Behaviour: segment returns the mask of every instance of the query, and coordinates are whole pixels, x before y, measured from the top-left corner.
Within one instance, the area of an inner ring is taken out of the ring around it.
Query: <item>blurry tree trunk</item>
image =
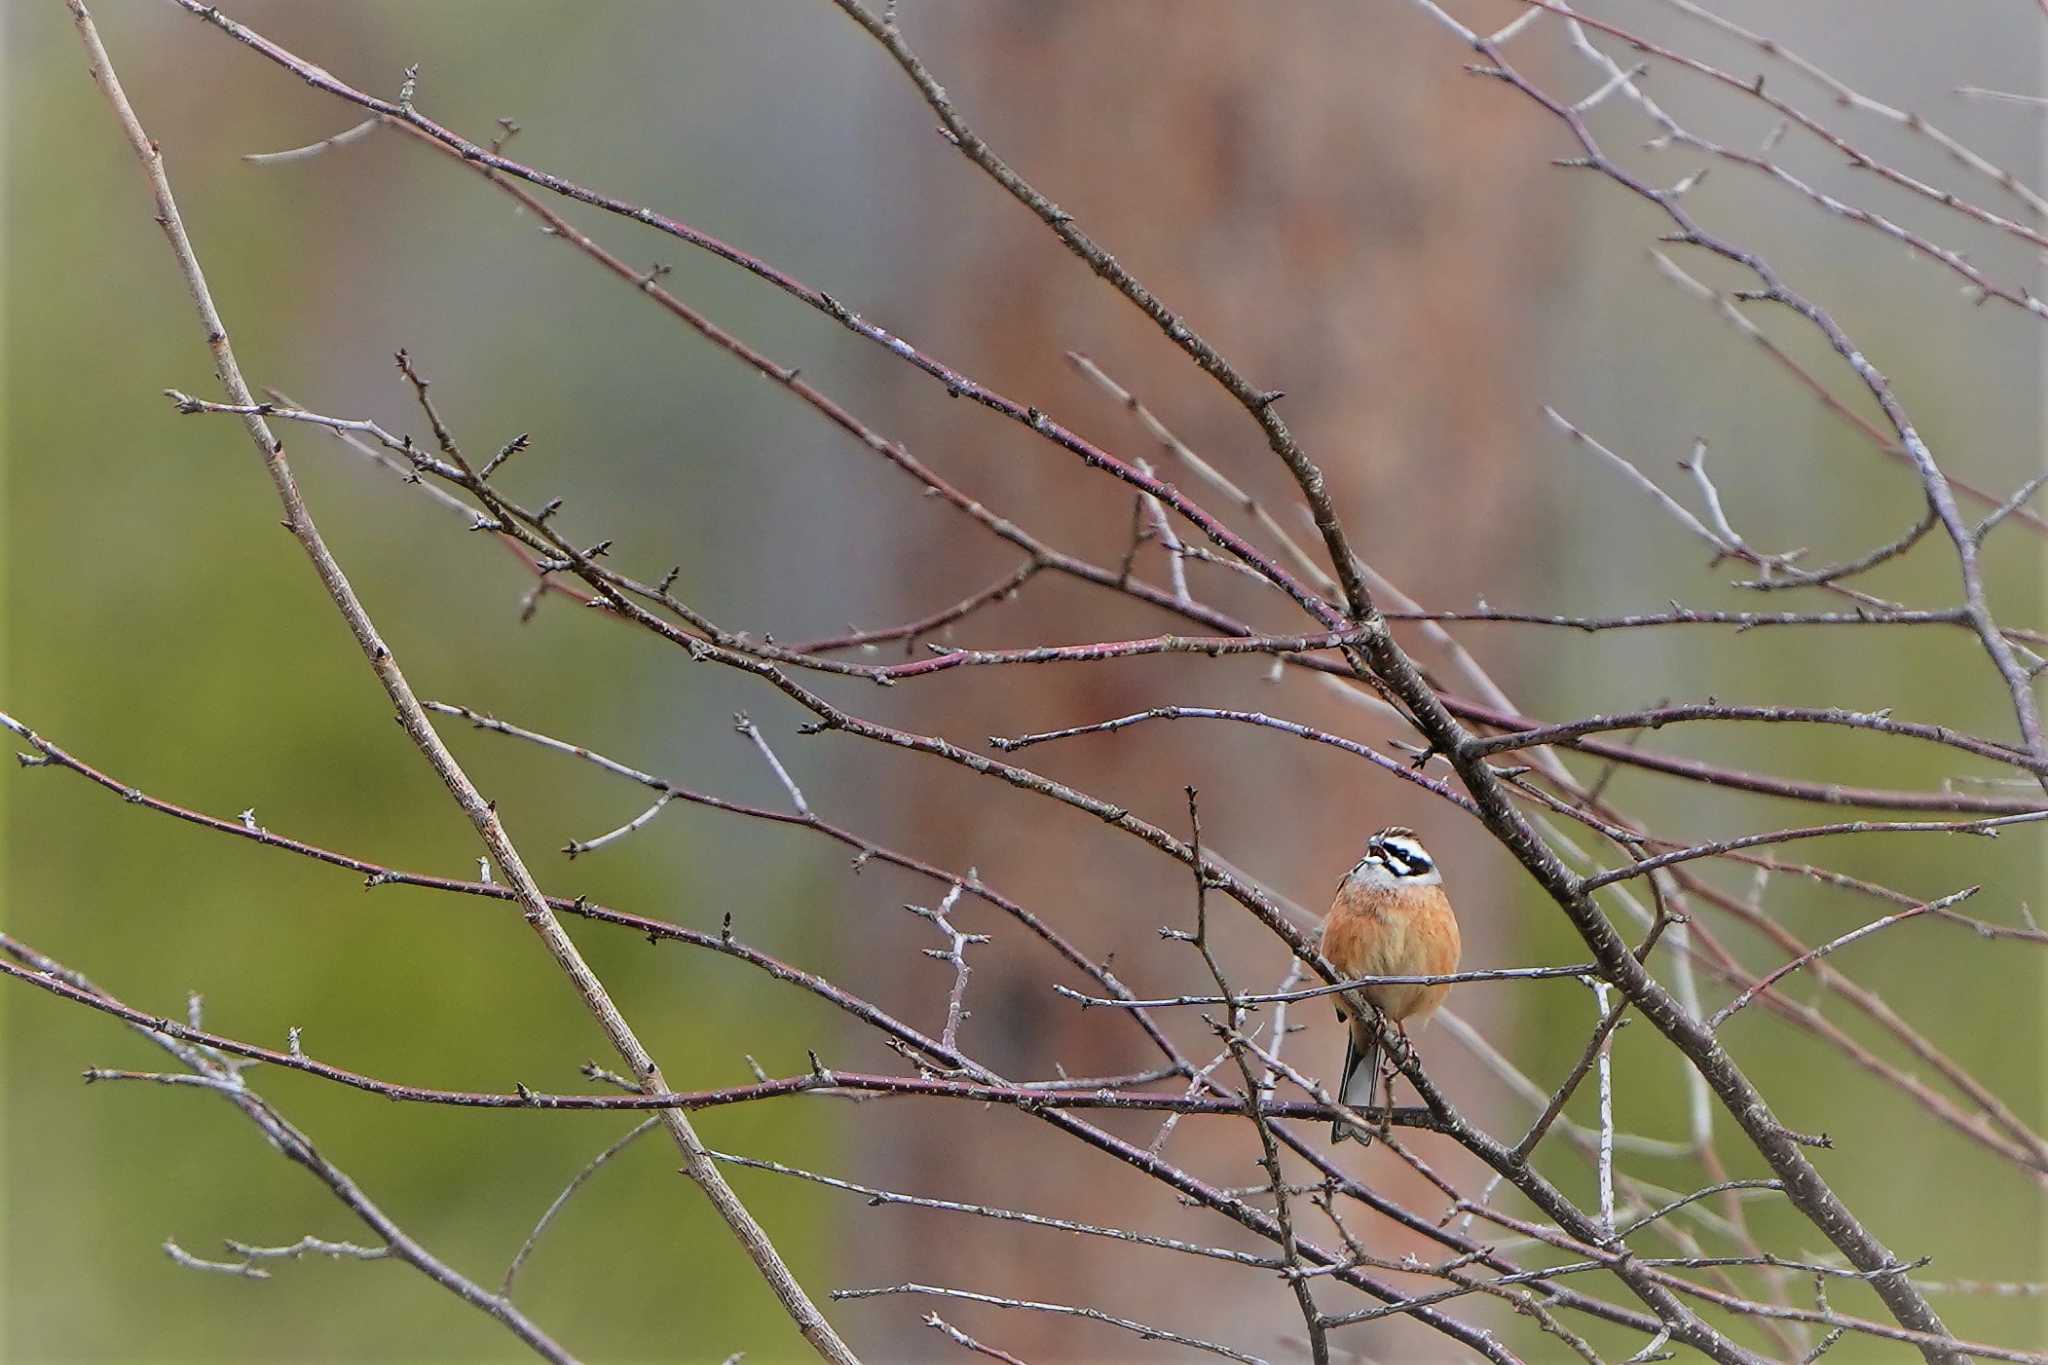
[[[1542,554],[1527,532],[1544,487],[1515,445],[1541,378],[1543,281],[1560,271],[1558,190],[1536,141],[1546,133],[1481,82],[1443,79],[1456,54],[1411,12],[1378,7],[1011,3],[908,13],[909,32],[973,128],[1258,384],[1285,389],[1284,415],[1322,465],[1369,561],[1426,604],[1458,606]],[[1143,317],[1075,260],[1030,213],[938,140],[908,150],[940,251],[902,261],[888,325],[1127,456],[1141,456],[1217,511],[1226,506],[1062,357],[1087,352],[1191,445],[1264,500],[1286,508],[1284,472],[1253,424]],[[1199,785],[1214,846],[1316,913],[1375,827],[1421,819],[1414,795],[1300,748],[1289,791],[1242,791],[1231,782],[1228,757],[1259,745],[1267,772],[1290,763],[1273,734],[1187,733],[1191,721],[1032,750],[1020,760],[1184,829],[1182,785]],[[906,839],[973,863],[1143,990],[1202,988],[1194,953],[1155,934],[1192,913],[1186,872],[1104,837],[1091,864],[1038,856],[1074,844],[1076,814],[1019,794],[1000,801],[1001,823],[930,764],[906,766],[900,798]],[[902,1219],[861,1222],[861,1280],[929,1264],[930,1236],[945,1236],[954,1285],[1085,1303],[1223,1336],[1284,1359],[1303,1329],[1279,1283],[1257,1304],[1217,1293],[1217,1262],[990,1224]],[[1114,1205],[1115,1166],[1060,1143],[1057,1170],[1035,1125],[1004,1112],[963,1145],[959,1127],[905,1125],[888,1153],[898,1186],[1234,1243],[1222,1219],[1174,1213],[1156,1190],[1143,1210]],[[1003,514],[1054,533],[1060,546],[1115,565],[1131,540],[1131,520],[1075,501],[1065,455],[916,379],[903,378],[904,435],[917,450]],[[995,956],[975,978],[970,1037],[1016,1077],[1119,1072],[1157,1064],[1136,1029],[1117,1032],[1045,990],[1042,957]],[[923,725],[967,735],[1000,697],[1007,717],[1100,719],[1160,703],[1232,704],[1222,692],[1161,694],[1171,672],[1140,662],[968,677],[917,696]],[[1156,633],[1186,624],[1041,577],[999,615],[1006,639],[1060,642]],[[958,519],[899,550],[908,616],[936,608],[997,577],[1017,559]],[[1304,680],[1273,687],[1259,661],[1230,672],[1236,699],[1378,742],[1385,723]],[[1516,932],[1484,909],[1496,888],[1456,867],[1476,834],[1427,813],[1467,917],[1467,961],[1510,961]],[[1105,1346],[1097,1326],[1009,1313],[989,1338],[1029,1360],[1084,1359]],[[1187,564],[1201,591],[1275,631],[1306,628],[1290,605],[1206,563]],[[1289,1055],[1327,1076],[1342,1045],[1328,1007],[1297,1009]],[[1219,1171],[1198,1119],[1179,1127],[1168,1151],[1219,1183],[1254,1184],[1258,1168]],[[1432,1213],[1441,1202],[1389,1157],[1345,1155]],[[899,952],[906,992],[936,992],[928,966]],[[1140,575],[1165,583],[1167,557],[1151,542],[1136,557]],[[1359,1229],[1377,1254],[1405,1251],[1385,1222]],[[1179,1030],[1199,1062],[1215,1051],[1192,1017]],[[1431,1059],[1456,1085],[1458,1054],[1439,1036]],[[1488,547],[1491,558],[1438,558],[1440,544]],[[1107,1125],[1145,1145],[1158,1122]],[[1443,1339],[1421,1334],[1401,1347],[1439,1353]],[[1246,1319],[1272,1322],[1273,1336],[1247,1334]]]

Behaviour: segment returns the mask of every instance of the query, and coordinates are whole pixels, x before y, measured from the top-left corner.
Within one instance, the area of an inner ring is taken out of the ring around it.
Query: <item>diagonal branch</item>
[[[277,1151],[324,1183],[340,1202],[385,1242],[382,1249],[353,1249],[348,1255],[374,1250],[407,1263],[457,1297],[503,1324],[541,1357],[558,1365],[574,1365],[574,1358],[504,1296],[490,1292],[438,1258],[402,1228],[344,1172],[327,1160],[304,1134],[258,1094],[246,1086],[235,1070],[206,1048],[178,1041],[143,1017],[126,1019],[136,1032],[172,1055],[190,1071],[179,1076],[218,1091],[264,1133]],[[24,965],[20,969],[0,960],[0,969],[100,1008],[118,1004],[87,977],[10,936],[0,932],[0,952]],[[231,1273],[248,1274],[247,1262],[265,1254],[292,1254],[296,1249],[253,1248],[231,1243],[229,1247],[245,1257],[244,1267]],[[322,1243],[310,1238],[301,1243],[332,1254],[346,1244]]]
[[[1018,175],[956,113],[945,90],[906,43],[891,14],[876,16],[856,0],[833,0],[845,14],[877,40],[917,87],[940,121],[951,144],[1041,219],[1077,257],[1151,319],[1160,330],[1255,419],[1274,453],[1281,458],[1299,483],[1355,617],[1370,599],[1321,471],[1301,448],[1274,406],[1284,393],[1255,386],[1194,329],[1139,282],[1120,262],[1079,228],[1069,214]]]
[[[264,417],[253,413],[244,418],[245,428],[264,464],[291,530],[397,711],[400,724],[474,826],[490,858],[513,889],[528,921],[638,1081],[652,1091],[670,1089],[658,1068],[554,914],[496,814],[437,735],[395,659],[320,534],[299,491],[283,450]],[[175,201],[159,147],[144,130],[123,90],[83,0],[66,0],[91,64],[89,68],[148,180],[157,215],[192,299],[230,403],[254,404]],[[812,1347],[825,1359],[848,1365],[857,1360],[800,1287],[763,1230],[728,1185],[680,1110],[663,1111],[663,1124],[683,1154],[687,1174],[709,1198]]]

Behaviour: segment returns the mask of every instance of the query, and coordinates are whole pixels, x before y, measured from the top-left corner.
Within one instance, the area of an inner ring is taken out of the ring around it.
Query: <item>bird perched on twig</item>
[[[1382,976],[1441,976],[1456,972],[1461,952],[1460,932],[1436,863],[1408,828],[1394,825],[1370,836],[1365,854],[1340,885],[1324,925],[1320,951],[1343,979]],[[1363,1113],[1372,1106],[1381,1078],[1380,1034],[1372,1019],[1352,1010],[1342,995],[1337,1004],[1338,1019],[1350,1024],[1338,1101]],[[1356,992],[1406,1039],[1411,1021],[1418,1033],[1449,993],[1448,983],[1366,986]],[[1332,1141],[1369,1136],[1342,1120],[1333,1123]],[[1388,1107],[1391,1111],[1391,1074],[1387,1078]]]

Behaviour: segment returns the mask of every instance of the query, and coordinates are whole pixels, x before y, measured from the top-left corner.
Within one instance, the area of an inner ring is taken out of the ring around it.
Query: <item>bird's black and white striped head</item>
[[[1441,877],[1435,861],[1408,827],[1394,826],[1380,830],[1369,838],[1365,855],[1349,874],[1351,880],[1380,885],[1397,886],[1437,885],[1441,883]]]

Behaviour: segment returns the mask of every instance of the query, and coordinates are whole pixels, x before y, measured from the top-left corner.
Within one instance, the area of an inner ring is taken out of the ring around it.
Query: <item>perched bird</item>
[[[1460,931],[1436,864],[1409,828],[1394,826],[1370,836],[1364,856],[1341,883],[1324,924],[1320,952],[1344,979],[1378,976],[1440,976],[1456,972],[1461,952]],[[1369,1017],[1352,1014],[1343,996],[1338,996],[1337,1018],[1351,1022],[1338,1100],[1361,1113],[1372,1106],[1380,1078],[1380,1038]],[[1409,1021],[1419,1030],[1449,994],[1448,984],[1367,986],[1357,992],[1406,1038]],[[1340,1120],[1333,1124],[1332,1141],[1365,1134]]]

